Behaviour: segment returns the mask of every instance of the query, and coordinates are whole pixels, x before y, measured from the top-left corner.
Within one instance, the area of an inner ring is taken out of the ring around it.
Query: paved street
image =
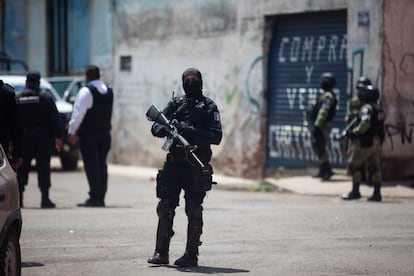
[[[145,260],[153,253],[157,219],[155,212],[154,179],[111,173],[107,202],[108,208],[78,208],[75,204],[86,199],[88,191],[84,172],[62,172],[57,169],[52,174],[51,197],[59,207],[54,210],[40,209],[40,194],[36,182],[36,175],[32,173],[25,195],[25,207],[22,211],[24,222],[21,241],[23,266],[21,275],[200,275],[204,274],[229,275],[414,275],[414,198],[389,198],[380,203],[369,203],[364,200],[353,202],[343,202],[336,196],[314,196],[275,192],[267,193],[229,189],[220,185],[208,195],[205,201],[203,244],[200,248],[200,267],[180,269],[171,265],[159,267],[148,265]],[[182,255],[185,245],[186,219],[182,205],[177,210],[174,228],[176,234],[173,238],[170,250],[170,263]]]

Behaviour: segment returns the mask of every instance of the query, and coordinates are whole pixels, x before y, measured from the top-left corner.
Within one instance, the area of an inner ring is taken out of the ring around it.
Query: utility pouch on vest
[[[163,172],[162,170],[159,170],[156,177],[156,196],[159,198],[164,198],[168,196],[168,186],[169,188],[168,182],[169,184],[168,178]]]
[[[204,168],[199,168],[197,172],[197,173],[194,174],[193,185],[192,190],[196,192],[205,192],[211,190],[213,182],[212,179],[213,169],[211,165],[210,164],[206,164]]]

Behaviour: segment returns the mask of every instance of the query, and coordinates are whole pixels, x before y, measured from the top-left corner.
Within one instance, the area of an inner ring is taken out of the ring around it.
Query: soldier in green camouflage
[[[329,160],[329,157],[326,148],[332,128],[332,120],[335,115],[337,104],[337,100],[335,94],[333,93],[333,89],[336,84],[336,78],[330,73],[323,73],[321,79],[320,84],[323,92],[319,97],[316,104],[313,108],[310,115],[310,119],[312,139],[312,144],[314,151],[318,158],[319,164],[319,170],[315,177],[320,177],[322,181],[327,181],[332,177],[333,173]]]
[[[372,85],[371,80],[365,76],[361,76],[358,80],[356,85],[357,93],[351,100],[349,104],[349,108],[345,119],[345,123],[347,123],[351,122],[354,118],[358,116],[361,108],[362,107],[362,103],[360,99],[361,98],[360,94],[362,93],[364,87],[368,85]]]
[[[349,136],[353,138],[352,147],[352,153],[350,159],[350,168],[352,175],[352,182],[353,184],[351,192],[346,194],[342,195],[342,199],[347,200],[358,199],[362,196],[359,191],[359,187],[361,180],[361,166],[365,164],[368,171],[368,179],[374,187],[374,191],[372,196],[367,199],[370,201],[381,201],[382,198],[380,190],[381,184],[380,159],[381,145],[384,138],[384,113],[378,103],[379,97],[379,90],[369,85],[363,89],[361,96],[361,100],[363,104],[358,116],[358,122],[356,126],[350,130]]]
[[[361,100],[360,100],[362,92],[365,86],[370,85],[372,85],[371,80],[364,76],[362,76],[358,78],[358,80],[356,86],[357,93],[352,98],[349,104],[346,116],[344,120],[346,124],[349,124],[354,118],[358,117],[362,104]],[[351,156],[352,152],[351,153],[352,147],[352,139],[348,136],[347,143],[347,153],[348,157]],[[364,182],[367,180],[366,174],[366,170],[365,165],[361,165],[361,181]],[[349,163],[348,165],[348,169],[349,173],[351,173],[349,170]]]

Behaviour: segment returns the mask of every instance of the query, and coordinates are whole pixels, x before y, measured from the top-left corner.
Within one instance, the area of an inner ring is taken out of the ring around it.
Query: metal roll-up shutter
[[[310,134],[306,117],[306,112],[311,109],[320,93],[320,77],[323,72],[332,72],[338,81],[334,91],[338,100],[338,108],[335,116],[328,150],[332,165],[337,166],[343,166],[346,160],[341,142],[333,139],[344,126],[344,117],[346,113],[347,59],[347,21],[346,10],[319,12],[277,16],[269,49],[268,88],[267,149],[267,166],[305,167],[316,164],[317,159],[312,150]]]

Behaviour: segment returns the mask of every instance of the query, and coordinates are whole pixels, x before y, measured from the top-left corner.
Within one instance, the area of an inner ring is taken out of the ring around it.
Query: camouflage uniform
[[[374,194],[367,200],[374,201],[381,201],[381,197],[380,188],[381,184],[380,159],[381,144],[384,138],[383,124],[384,122],[384,114],[377,102],[368,102],[363,104],[359,113],[358,123],[351,131],[349,135],[353,138],[352,147],[352,152],[349,160],[353,186],[351,192],[342,196],[343,199],[347,200],[360,198],[359,186],[361,181],[361,166],[366,165],[368,172],[368,178],[374,187]],[[369,87],[366,89],[373,89]]]
[[[334,108],[336,108],[336,100],[333,92],[326,91],[319,97],[318,101],[320,104],[320,106],[316,120],[314,124],[314,128],[321,130],[321,137],[317,137],[318,133],[315,140],[316,144],[315,151],[318,156],[319,162],[321,164],[325,163],[329,163],[329,158],[327,153],[326,148],[332,128],[332,124],[328,117],[329,111]]]
[[[321,80],[321,87],[323,92],[318,99],[310,115],[310,119],[312,139],[312,144],[314,151],[318,158],[319,164],[319,171],[315,177],[321,177],[321,181],[328,181],[333,174],[326,149],[329,139],[332,127],[331,121],[335,115],[337,103],[337,100],[333,92],[333,88],[336,84],[336,80],[331,73],[323,73]]]
[[[370,85],[371,85],[371,80],[364,76],[360,76],[356,84],[356,94],[351,100],[349,103],[345,122],[348,124],[355,118],[359,117],[358,116],[363,103],[360,98],[361,98],[361,94],[365,86]],[[352,152],[352,139],[348,137],[347,141],[347,148],[346,152],[349,158],[351,156]],[[366,181],[367,181],[365,165],[361,165],[361,181],[365,182]],[[349,163],[348,165],[348,173],[351,174],[350,170],[349,169]]]
[[[355,117],[358,117],[360,110],[362,106],[362,103],[358,96],[354,96],[351,100],[349,104],[349,109],[347,115],[348,121],[347,123],[351,122]]]

